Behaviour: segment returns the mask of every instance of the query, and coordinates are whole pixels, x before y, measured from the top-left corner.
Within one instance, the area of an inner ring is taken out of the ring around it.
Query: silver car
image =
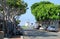
[[[48,26],[47,29],[47,31],[58,32],[58,28],[57,28],[54,26]]]

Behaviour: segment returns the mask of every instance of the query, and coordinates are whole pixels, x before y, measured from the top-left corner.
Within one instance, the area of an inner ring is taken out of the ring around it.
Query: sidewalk
[[[3,38],[6,39],[23,39],[23,36],[14,36],[11,38]]]
[[[3,38],[6,39],[22,39],[20,37],[18,38]]]

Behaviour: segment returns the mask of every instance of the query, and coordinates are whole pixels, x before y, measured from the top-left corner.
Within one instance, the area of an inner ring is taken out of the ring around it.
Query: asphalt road
[[[60,32],[49,32],[42,30],[23,30],[24,32],[23,39],[60,39]],[[7,38],[10,39],[21,39],[18,35],[17,38]]]
[[[22,37],[25,39],[60,39],[60,33],[56,32],[49,32],[42,30],[35,30],[37,31],[33,30],[27,31],[27,30],[23,33],[26,34]]]

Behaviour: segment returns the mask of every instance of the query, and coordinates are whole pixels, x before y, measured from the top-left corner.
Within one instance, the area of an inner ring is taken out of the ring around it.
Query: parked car
[[[38,28],[41,30],[44,30],[44,28],[42,27]]]
[[[46,30],[48,31],[57,32],[58,32],[58,28],[57,28],[54,26],[48,26]]]

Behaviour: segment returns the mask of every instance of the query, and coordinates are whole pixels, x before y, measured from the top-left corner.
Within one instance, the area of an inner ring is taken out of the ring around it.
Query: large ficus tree
[[[20,15],[25,13],[26,12],[27,4],[21,0],[0,0],[0,12],[3,16],[4,21],[5,19],[4,25],[5,23],[4,28],[6,30],[4,30],[7,34],[7,30],[9,33],[11,30],[17,31],[15,30],[17,25],[16,24],[18,23],[15,18],[15,16],[20,16]],[[6,25],[6,26],[5,27],[5,25]],[[14,27],[13,28],[13,26],[14,26]],[[14,31],[12,31],[12,32],[13,32]]]
[[[60,18],[59,13],[60,15],[60,6],[59,8],[60,5],[56,5],[50,2],[46,1],[41,1],[43,2],[36,3],[31,6],[31,9],[32,13],[35,17],[37,21],[38,21],[42,20],[40,21],[47,20],[59,20]]]
[[[24,14],[26,12],[27,4],[21,0],[0,0],[0,11],[3,11],[2,15],[3,13],[4,15],[5,20],[8,20],[13,21],[13,18],[18,15]]]

